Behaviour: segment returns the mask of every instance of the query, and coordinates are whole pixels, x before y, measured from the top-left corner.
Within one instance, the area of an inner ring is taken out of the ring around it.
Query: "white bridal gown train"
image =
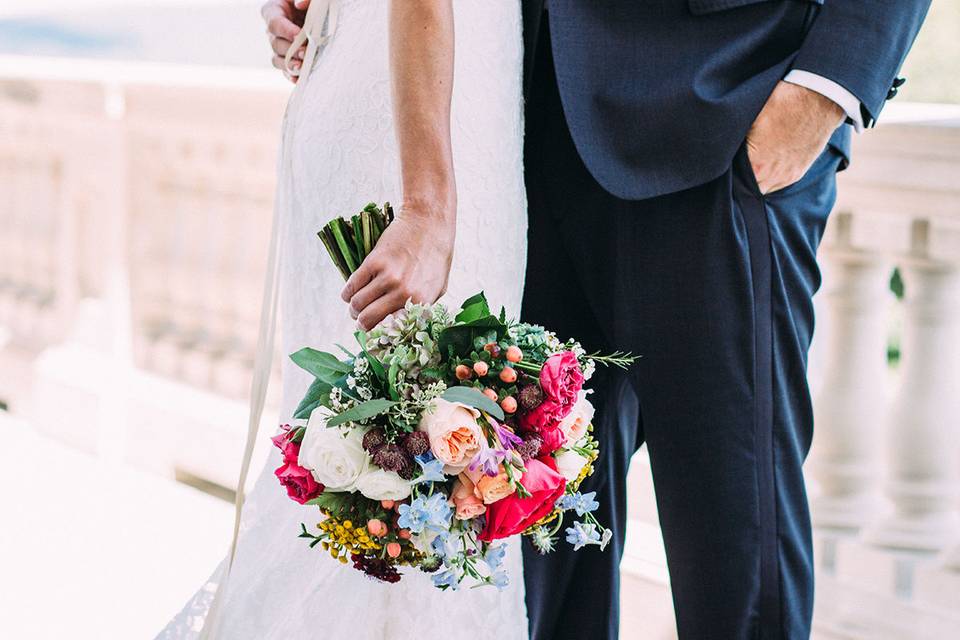
[[[311,73],[305,73],[291,95],[285,120],[276,205],[280,222],[280,313],[284,354],[308,345],[333,350],[334,343],[350,344],[355,327],[338,295],[343,283],[315,233],[331,217],[357,212],[368,201],[400,200],[398,152],[393,128],[387,42],[389,1],[383,0],[332,0],[323,32],[329,36],[319,49]],[[491,587],[445,592],[434,589],[428,575],[409,569],[397,585],[380,584],[298,539],[299,522],[312,523],[319,514],[288,499],[272,474],[280,460],[275,449],[246,502],[233,569],[219,596],[218,640],[396,639],[445,640],[463,633],[506,640],[522,640],[528,637],[519,541],[510,542],[507,562],[512,582],[502,593]],[[519,0],[455,0],[456,52],[452,132],[459,205],[456,247],[447,300],[452,305],[483,289],[493,305],[504,305],[512,316],[519,313],[525,260],[526,208],[522,172],[522,50]],[[225,567],[225,562],[159,635],[161,639],[198,639]],[[289,416],[310,380],[287,360],[283,368],[283,416]]]

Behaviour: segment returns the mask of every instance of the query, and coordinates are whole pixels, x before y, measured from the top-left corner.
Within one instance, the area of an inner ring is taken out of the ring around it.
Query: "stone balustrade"
[[[288,84],[269,72],[0,57],[0,401],[45,431],[82,448],[167,473],[174,469],[231,488],[239,458],[271,210],[277,135]],[[832,588],[881,578],[888,610],[920,616],[938,634],[959,620],[938,612],[959,608],[960,569],[960,107],[891,104],[880,127],[856,138],[853,166],[840,177],[840,196],[819,253],[825,281],[818,297],[818,327],[811,363],[817,428],[808,469],[820,564],[819,628],[856,638],[857,615],[830,609]],[[902,300],[890,291],[894,268],[903,282]],[[61,415],[69,408],[70,422],[44,420],[52,410]],[[900,357],[892,364],[887,360],[892,341]],[[646,562],[649,574],[666,575]]]

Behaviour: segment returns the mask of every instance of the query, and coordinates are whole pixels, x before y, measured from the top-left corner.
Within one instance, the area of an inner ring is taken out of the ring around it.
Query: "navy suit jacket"
[[[757,115],[776,84],[792,69],[806,70],[837,82],[861,100],[864,122],[871,125],[879,113],[930,4],[930,0],[547,0],[549,25],[556,76],[567,121],[581,158],[598,182],[611,193],[623,199],[645,199],[706,183],[726,171]],[[530,79],[545,0],[524,0],[527,83]],[[851,127],[840,127],[830,142],[847,156]]]

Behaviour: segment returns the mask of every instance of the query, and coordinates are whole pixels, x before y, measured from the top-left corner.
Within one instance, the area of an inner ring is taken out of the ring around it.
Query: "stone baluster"
[[[941,550],[960,533],[960,516],[957,509],[957,498],[960,491],[960,456],[959,437],[960,389],[956,387],[960,374],[960,267],[954,255],[949,261],[929,251],[932,236],[929,222],[922,220],[913,223],[911,231],[911,251],[900,263],[905,289],[899,388],[890,409],[887,448],[888,471],[884,489],[893,505],[893,513],[865,532],[864,540],[880,546],[929,551]]]
[[[851,237],[852,214],[840,212],[831,221],[831,234],[818,253],[825,272],[821,313],[817,320],[824,328],[820,348],[822,376],[816,390],[814,403],[816,432],[810,462],[811,472],[818,489],[812,503],[812,515],[817,526],[841,529],[858,529],[867,523],[879,504],[879,447],[884,411],[884,391],[887,373],[886,351],[891,265],[882,253],[854,246]]]

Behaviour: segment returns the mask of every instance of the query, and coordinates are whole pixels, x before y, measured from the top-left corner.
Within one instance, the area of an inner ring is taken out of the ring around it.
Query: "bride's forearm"
[[[394,116],[400,156],[404,205],[406,210],[452,222],[456,212],[456,193],[450,137],[450,108],[453,80],[454,58],[454,32],[452,0],[392,0],[390,10],[390,28],[389,41]]]

